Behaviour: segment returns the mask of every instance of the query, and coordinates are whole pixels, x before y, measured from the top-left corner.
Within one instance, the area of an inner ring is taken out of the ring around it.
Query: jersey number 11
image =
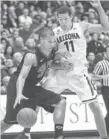
[[[64,46],[65,45],[67,50],[70,51],[69,48],[70,46],[72,50],[73,53],[74,51],[74,45],[72,40],[70,41],[68,41],[64,42]]]

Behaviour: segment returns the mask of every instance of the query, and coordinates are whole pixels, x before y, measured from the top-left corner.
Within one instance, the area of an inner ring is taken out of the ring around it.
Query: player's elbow
[[[20,75],[19,76],[17,82],[17,83],[21,83],[25,81],[26,80],[26,76]]]

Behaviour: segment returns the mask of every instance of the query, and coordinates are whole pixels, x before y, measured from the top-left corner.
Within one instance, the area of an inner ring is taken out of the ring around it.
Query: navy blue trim
[[[91,90],[92,96],[94,96],[94,90],[91,83],[86,75],[83,76],[85,76],[89,86]]]
[[[95,98],[82,101],[83,102],[91,101],[96,99],[97,98],[97,94],[95,97]]]

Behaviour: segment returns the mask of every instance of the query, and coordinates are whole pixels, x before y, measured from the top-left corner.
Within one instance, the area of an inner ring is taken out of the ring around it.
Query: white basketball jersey
[[[87,48],[86,41],[84,35],[84,33],[79,23],[73,23],[73,26],[71,30],[66,32],[62,30],[62,28],[60,26],[58,27],[53,30],[57,39],[58,47],[59,50],[62,49],[68,50],[72,55],[72,58],[75,64],[77,64],[74,66],[78,66],[80,67],[86,64],[87,63],[86,56],[86,46]]]

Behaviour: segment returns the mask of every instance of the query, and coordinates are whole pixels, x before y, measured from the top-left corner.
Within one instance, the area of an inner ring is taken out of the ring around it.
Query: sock
[[[24,131],[23,131],[26,137],[27,135],[28,139],[31,139],[30,133],[30,129],[32,128],[24,128]]]
[[[55,124],[55,139],[57,139],[59,137],[63,137],[63,124]]]
[[[24,128],[23,132],[26,133],[30,133],[30,129],[32,128]]]

